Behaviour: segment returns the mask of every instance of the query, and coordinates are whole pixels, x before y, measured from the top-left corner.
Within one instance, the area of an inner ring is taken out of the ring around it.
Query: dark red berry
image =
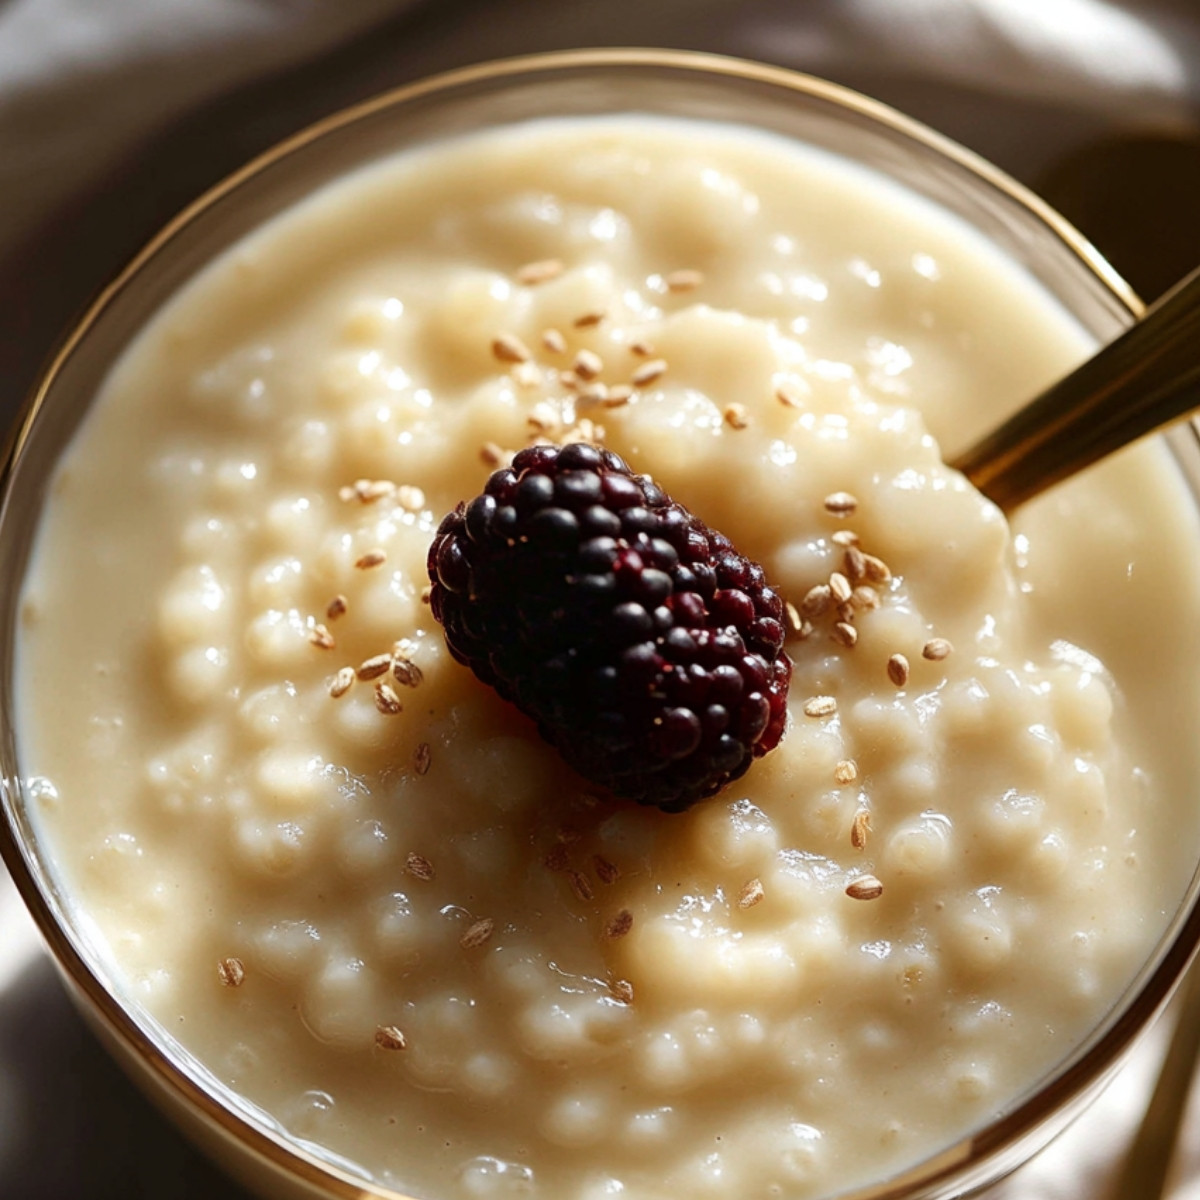
[[[443,626],[451,655],[537,721],[541,733],[575,769],[615,794],[670,811],[680,811],[743,775],[753,759],[776,747],[784,731],[791,662],[783,649],[782,602],[764,582],[764,572],[644,476],[635,476],[617,454],[586,445],[528,447],[517,454],[511,467],[493,473],[483,493],[444,518],[428,554],[432,611]]]

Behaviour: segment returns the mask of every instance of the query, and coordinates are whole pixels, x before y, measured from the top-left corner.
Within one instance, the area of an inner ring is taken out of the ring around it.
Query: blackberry
[[[453,656],[537,722],[541,733],[579,773],[624,798],[678,812],[743,775],[753,759],[776,747],[784,730],[791,663],[783,649],[782,601],[765,581],[762,567],[739,554],[726,537],[712,530],[612,452],[580,443],[565,446],[537,445],[518,452],[511,467],[494,472],[482,494],[445,516],[430,549],[431,605]]]

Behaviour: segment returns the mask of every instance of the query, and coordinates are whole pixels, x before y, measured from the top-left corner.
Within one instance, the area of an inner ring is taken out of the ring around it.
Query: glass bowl
[[[1085,241],[1046,205],[972,154],[886,108],[839,87],[783,70],[717,57],[648,49],[558,53],[486,64],[399,89],[325,120],[250,164],[184,211],[105,289],[67,338],[31,397],[4,453],[0,523],[0,572],[10,581],[22,580],[53,468],[109,370],[138,331],[180,286],[241,236],[341,174],[398,150],[456,134],[541,116],[642,112],[741,123],[806,142],[868,165],[962,218],[1027,270],[1098,343],[1111,339],[1142,311],[1137,298]],[[136,1008],[120,1002],[110,969],[97,953],[33,827],[11,719],[3,725],[0,850],[76,1002],[111,1052],[172,1118],[233,1174],[264,1195],[295,1197],[397,1197],[293,1140],[222,1086],[163,1029]],[[1200,925],[1195,876],[1162,937],[1113,1011],[1057,1069],[996,1120],[900,1175],[844,1195],[932,1200],[973,1191],[1012,1170],[1063,1128],[1107,1081],[1167,999],[1196,948]],[[3,704],[14,712],[14,646],[19,616],[19,590],[10,586],[1,599]],[[1200,446],[1190,426],[1169,434],[1172,451],[1194,495],[1200,495]],[[982,413],[981,429],[1002,414]]]

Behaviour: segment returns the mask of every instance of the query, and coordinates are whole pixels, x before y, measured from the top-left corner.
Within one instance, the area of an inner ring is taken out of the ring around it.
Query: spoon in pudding
[[[972,483],[1006,512],[1095,461],[1200,407],[1200,269],[1195,270],[1148,308],[1144,316],[1113,342],[956,457],[950,465],[963,472]]]

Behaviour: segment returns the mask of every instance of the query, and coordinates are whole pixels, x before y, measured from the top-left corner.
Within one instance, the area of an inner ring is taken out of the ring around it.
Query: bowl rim
[[[0,444],[0,516],[7,510],[18,463],[54,384],[75,351],[108,308],[186,227],[277,162],[369,117],[432,96],[476,85],[500,86],[521,76],[551,77],[560,72],[660,69],[766,85],[829,103],[915,143],[960,168],[1031,215],[1071,253],[1132,319],[1141,316],[1145,306],[1127,283],[1079,231],[1037,195],[974,152],[887,105],[842,86],[799,71],[717,54],[654,48],[618,47],[553,51],[491,60],[437,73],[349,105],[282,140],[212,186],[173,217],[99,290],[53,351]],[[402,1193],[352,1174],[261,1121],[227,1105],[167,1053],[105,986],[57,919],[8,812],[21,783],[0,776],[0,855],[54,960],[77,999],[84,997],[103,1031],[144,1064],[155,1087],[212,1131],[229,1137],[272,1168],[341,1200],[412,1200]],[[1109,1023],[1098,1038],[1093,1033],[1012,1109],[887,1180],[837,1193],[839,1200],[897,1200],[919,1189],[936,1189],[974,1162],[982,1162],[1011,1148],[1054,1112],[1068,1106],[1113,1071],[1139,1031],[1166,1002],[1200,943],[1200,913],[1194,880],[1175,918],[1174,936],[1152,968],[1143,967],[1106,1019]]]

